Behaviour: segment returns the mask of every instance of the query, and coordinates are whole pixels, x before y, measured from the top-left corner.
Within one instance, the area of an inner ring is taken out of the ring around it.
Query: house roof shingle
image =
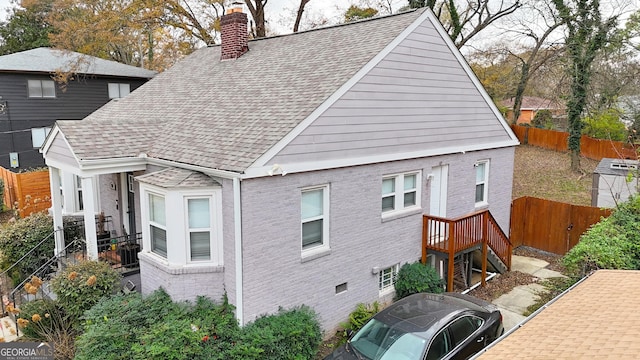
[[[551,110],[562,109],[562,105],[558,102],[554,100],[537,97],[525,96],[522,101],[521,109],[526,110],[536,110],[549,109]],[[506,99],[501,102],[502,105],[512,109],[515,99],[511,97],[510,99]]]
[[[293,34],[250,41],[248,52],[236,60],[220,61],[220,46],[213,46],[198,50],[123,99],[109,103],[80,122],[58,121],[59,126],[79,159],[95,159],[138,156],[141,152],[150,157],[191,164],[213,169],[242,172],[304,119],[421,15],[424,9],[371,20]]]
[[[640,312],[638,308],[640,293],[640,271],[620,270],[599,270],[574,288],[566,293],[519,328],[494,345],[477,358],[482,359],[598,359],[606,358],[635,359],[640,352],[640,342],[638,338],[640,331]]]
[[[72,70],[74,73],[109,76],[128,77],[151,79],[157,72],[141,68],[99,58],[75,52],[42,47],[6,55],[0,57],[0,71],[25,72],[37,72],[52,73],[58,71],[68,71]]]
[[[170,167],[161,170],[136,177],[136,180],[160,187],[165,188],[184,188],[205,187],[220,186],[220,183],[219,183],[210,177],[202,173],[180,168]]]

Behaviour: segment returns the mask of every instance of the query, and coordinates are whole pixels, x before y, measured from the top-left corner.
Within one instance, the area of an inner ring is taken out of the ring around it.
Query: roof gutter
[[[501,336],[489,345],[469,359],[472,360],[476,359],[498,343],[503,340],[508,336],[523,326],[532,319],[545,309],[565,295],[571,291],[595,273],[595,270],[589,274],[581,279],[563,292],[537,310]]]

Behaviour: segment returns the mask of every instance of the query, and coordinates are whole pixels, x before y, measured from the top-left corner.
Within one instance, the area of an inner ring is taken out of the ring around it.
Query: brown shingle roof
[[[477,359],[601,359],[605,358],[626,359],[638,359],[640,351],[640,271],[610,270],[599,270],[532,318],[521,327],[487,350]]]
[[[559,102],[552,100],[538,97],[524,96],[522,102],[521,109],[526,110],[535,110],[548,109],[552,110],[561,109],[564,107]],[[514,104],[514,98],[510,98],[502,101],[501,104],[509,108],[512,108]]]
[[[234,61],[220,61],[220,46],[214,46],[198,50],[126,97],[109,103],[80,122],[62,121],[58,123],[75,154],[81,159],[95,159],[137,156],[142,152],[150,157],[197,165],[214,169],[242,172],[296,126],[422,14],[424,10],[420,10],[361,22],[249,42],[250,51]]]

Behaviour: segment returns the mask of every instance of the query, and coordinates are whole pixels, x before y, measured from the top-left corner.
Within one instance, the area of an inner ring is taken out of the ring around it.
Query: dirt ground
[[[569,203],[576,205],[583,205],[590,206],[591,202],[592,174],[599,161],[588,159],[583,157],[580,162],[582,173],[573,172],[570,168],[570,158],[569,154],[526,145],[521,145],[516,148],[515,155],[513,191],[512,195],[513,199],[524,196],[530,196]]]

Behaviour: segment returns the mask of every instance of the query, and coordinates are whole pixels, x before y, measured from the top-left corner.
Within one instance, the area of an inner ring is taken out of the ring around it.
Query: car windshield
[[[351,346],[365,359],[376,360],[414,360],[421,359],[426,345],[426,340],[411,333],[405,332],[395,327],[386,324],[375,319],[372,319],[360,330],[356,333],[350,341]]]

